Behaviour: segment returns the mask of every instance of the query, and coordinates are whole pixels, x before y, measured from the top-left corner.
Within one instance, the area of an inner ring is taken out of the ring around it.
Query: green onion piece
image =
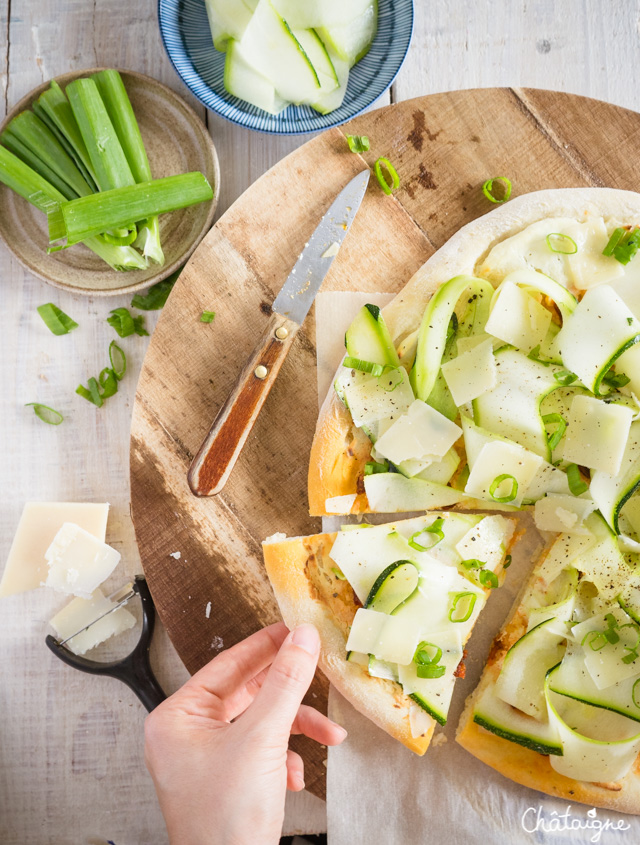
[[[632,232],[628,232],[615,247],[613,251],[613,255],[619,263],[626,265],[635,257],[640,247],[640,228],[636,228]]]
[[[415,532],[408,541],[410,547],[418,551],[427,551],[434,547],[444,539],[444,533],[441,528],[444,522],[443,517],[438,517],[432,525]],[[429,534],[433,535],[432,542],[427,546],[417,542],[416,538],[423,534]]]
[[[338,580],[346,580],[346,576],[341,572],[341,570],[336,567],[332,567],[331,571]]]
[[[343,362],[343,366],[349,368],[354,369],[371,374],[375,376],[381,376],[385,370],[385,365],[375,363],[363,360],[350,356],[346,356]]]
[[[567,386],[571,384],[577,380],[577,375],[574,374],[567,370],[560,370],[562,371],[555,372],[554,375],[555,380],[562,386]]]
[[[127,308],[121,307],[110,312],[111,316],[107,318],[107,323],[114,328],[114,329],[121,338],[127,337],[133,334],[135,330],[133,319]]]
[[[198,172],[192,172],[127,186],[60,203],[59,207],[48,214],[50,243],[62,249],[105,231],[127,227],[134,221],[172,211],[212,199],[213,193],[204,175]]]
[[[518,483],[515,477],[509,474],[501,474],[494,479],[490,486],[489,493],[493,500],[500,503],[507,503],[516,499],[518,491]],[[512,482],[512,489],[507,495],[502,497],[495,495],[500,485],[509,480]]]
[[[512,556],[511,554],[507,554],[503,565],[503,569],[505,569],[509,568],[512,562]]]
[[[76,393],[98,407],[102,407],[103,402],[98,383],[94,377],[88,379],[88,387],[84,387],[83,385],[79,385],[76,389]]]
[[[123,350],[117,345],[116,341],[111,341],[109,348],[109,358],[112,370],[117,380],[121,380],[126,373],[127,363],[126,356]]]
[[[48,303],[37,307],[37,310],[46,325],[53,334],[59,336],[66,334],[78,327],[77,323],[52,303]]]
[[[632,325],[634,321],[634,318],[632,317],[627,317],[627,321],[628,325]]]
[[[102,370],[98,378],[99,384],[102,389],[101,397],[104,399],[114,396],[118,389],[118,381],[112,368],[108,367]]]
[[[385,392],[393,392],[404,381],[404,377],[401,371],[400,367],[388,368],[391,371],[381,374],[379,377],[379,384]]]
[[[547,433],[548,443],[550,450],[552,451],[557,447],[565,433],[567,426],[566,420],[559,413],[553,413],[542,416],[542,421],[545,425],[552,424],[557,424],[557,428],[553,434]]]
[[[566,472],[570,491],[574,496],[578,496],[585,492],[588,488],[588,486],[582,479],[578,466],[574,463],[568,465]]]
[[[499,581],[497,575],[493,571],[484,569],[479,572],[479,580],[480,584],[484,587],[489,587],[493,589],[499,587]]]
[[[132,299],[131,303],[131,307],[141,310],[159,310],[163,308],[170,293],[181,271],[180,269],[166,279],[151,286],[146,294],[135,294]]]
[[[204,323],[212,323],[216,315],[214,311],[203,311],[199,320]]]
[[[630,382],[630,378],[625,373],[615,373],[611,368],[603,378],[602,381],[614,389],[616,389],[625,386]]]
[[[134,243],[138,235],[137,225],[133,224],[131,228],[119,230],[117,234],[109,232],[102,233],[102,236],[107,243],[120,246],[126,246]]]
[[[550,250],[555,253],[568,255],[575,254],[579,251],[576,243],[570,236],[559,233],[552,233],[546,236],[546,242]]]
[[[543,359],[539,357],[540,353],[540,345],[536,345],[527,356],[531,360],[535,361],[544,365],[548,367],[551,362]]]
[[[36,416],[44,422],[50,425],[59,425],[64,419],[61,413],[43,404],[33,402],[35,403],[26,403],[25,407],[33,407]]]
[[[107,69],[92,76],[96,83],[134,178],[136,182],[147,182],[153,179],[148,159],[137,121],[122,79],[117,70]],[[142,249],[143,255],[160,265],[164,265],[164,256],[160,242],[158,218],[155,216],[140,222],[136,245]]]
[[[448,617],[452,623],[460,623],[468,621],[473,612],[477,598],[477,594],[472,592],[461,592],[454,595]]]
[[[384,157],[381,157],[375,162],[374,171],[380,186],[385,194],[389,195],[400,186],[400,182],[399,177],[396,170],[388,159]],[[383,173],[383,168],[387,171],[390,181],[387,181]]]
[[[483,184],[482,189],[483,193],[488,200],[493,203],[499,203],[506,202],[510,198],[512,187],[511,181],[506,177],[499,176],[488,180]],[[493,185],[494,181],[500,183],[503,189],[502,197],[496,196],[493,192]]]
[[[366,476],[381,473],[385,473],[389,471],[388,463],[379,463],[372,461],[366,463],[364,469],[364,475]]]
[[[607,631],[604,632],[609,643],[614,644],[620,640],[620,636],[615,629],[618,628],[618,624],[612,613],[607,613],[604,617],[607,624]],[[629,626],[633,626],[632,622]],[[627,627],[626,625],[621,627]]]
[[[446,667],[440,664],[416,664],[416,673],[419,678],[424,679],[434,679],[442,677],[446,671]]]
[[[144,315],[140,315],[133,318],[134,328],[136,335],[141,336],[149,336],[149,333],[146,329],[145,324],[145,320]]]
[[[0,136],[0,140],[7,149],[51,184],[57,191],[61,193],[66,200],[74,199],[78,196],[70,186],[52,170],[34,153],[21,141],[10,132],[10,130],[5,130]]]
[[[621,658],[622,662],[626,664],[629,664],[633,662],[637,659],[639,655],[637,649],[630,649],[628,654]]]
[[[466,569],[472,570],[477,569],[482,569],[486,564],[487,562],[476,559],[469,559],[461,561],[461,565]]]
[[[627,232],[627,230],[621,227],[614,230],[607,244],[603,250],[601,255],[611,256],[615,248],[625,236]]]
[[[608,640],[604,633],[596,630],[593,630],[586,633],[581,642],[581,645],[585,646],[585,642],[593,651],[598,651],[607,646]]]
[[[370,148],[370,144],[368,136],[348,135],[346,137],[350,151],[354,153],[360,153],[368,151]]]
[[[421,641],[417,647],[414,656],[413,661],[418,664],[424,665],[435,664],[439,663],[442,656],[442,649],[438,646],[432,643],[425,641]],[[434,654],[430,654],[429,649],[434,649]]]

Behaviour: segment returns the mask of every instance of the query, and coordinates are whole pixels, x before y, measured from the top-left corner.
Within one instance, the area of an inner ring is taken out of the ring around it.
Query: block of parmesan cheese
[[[50,620],[50,624],[54,629],[59,640],[64,640],[98,618],[116,605],[97,588],[89,599],[75,598]],[[74,637],[66,644],[67,648],[76,654],[81,655],[113,636],[117,635],[133,627],[136,621],[134,616],[122,606],[105,616]]]
[[[48,572],[45,553],[59,530],[65,522],[71,522],[78,525],[98,540],[104,541],[109,507],[108,503],[72,503],[27,502],[24,507],[6,563],[0,584],[0,597],[7,596],[36,588],[44,583]]]
[[[97,588],[107,579],[120,561],[120,553],[74,523],[64,523],[58,532],[45,554],[49,569],[45,585],[61,592],[89,599]]]

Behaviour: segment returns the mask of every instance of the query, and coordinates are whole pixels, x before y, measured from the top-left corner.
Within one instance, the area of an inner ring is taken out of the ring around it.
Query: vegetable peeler
[[[140,596],[142,607],[142,628],[139,640],[135,648],[125,657],[119,660],[108,662],[95,661],[75,654],[66,647],[65,643],[98,621],[98,618],[81,630],[61,641],[48,634],[45,641],[48,647],[58,658],[71,667],[90,674],[109,676],[120,680],[134,692],[149,712],[159,705],[167,697],[158,682],[151,668],[149,657],[150,646],[155,624],[155,606],[144,576],[135,576],[134,581],[125,588],[124,595],[110,612],[125,604],[136,594]]]

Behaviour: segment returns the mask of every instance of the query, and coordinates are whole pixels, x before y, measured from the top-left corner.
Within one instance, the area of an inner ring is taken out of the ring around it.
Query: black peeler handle
[[[147,583],[143,576],[136,576],[132,587],[140,596],[142,604],[142,629],[139,641],[133,651],[123,659],[111,662],[104,662],[95,661],[76,655],[64,646],[61,646],[53,636],[47,635],[46,644],[57,657],[69,666],[90,674],[110,676],[123,682],[134,692],[149,712],[167,698],[151,669],[149,655],[151,640],[155,624],[155,607]]]

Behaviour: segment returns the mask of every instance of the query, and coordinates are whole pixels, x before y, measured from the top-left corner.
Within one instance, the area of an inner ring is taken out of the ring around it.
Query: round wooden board
[[[280,617],[263,566],[260,541],[277,531],[292,536],[319,531],[320,523],[308,516],[306,486],[308,457],[317,416],[314,311],[309,314],[224,491],[217,498],[193,498],[186,482],[187,468],[267,321],[273,299],[326,208],[349,179],[380,156],[387,156],[397,168],[402,186],[391,198],[384,195],[373,178],[346,242],[322,289],[397,292],[424,261],[464,224],[492,209],[480,190],[485,179],[503,174],[513,181],[513,196],[544,188],[600,186],[637,190],[636,162],[640,122],[638,114],[594,100],[542,90],[480,89],[427,96],[380,109],[312,139],[264,175],[230,208],[199,245],[175,287],[153,335],[142,370],[133,414],[131,448],[132,514],[144,569],[160,614],[172,640],[189,671],[194,672],[222,649]],[[296,746],[305,757],[307,789],[324,797],[326,750],[296,737]],[[346,134],[368,134],[372,149],[362,157],[348,152]],[[326,707],[327,681],[318,675],[308,697],[317,706]],[[202,310],[215,310],[216,320],[209,325],[198,322]]]

